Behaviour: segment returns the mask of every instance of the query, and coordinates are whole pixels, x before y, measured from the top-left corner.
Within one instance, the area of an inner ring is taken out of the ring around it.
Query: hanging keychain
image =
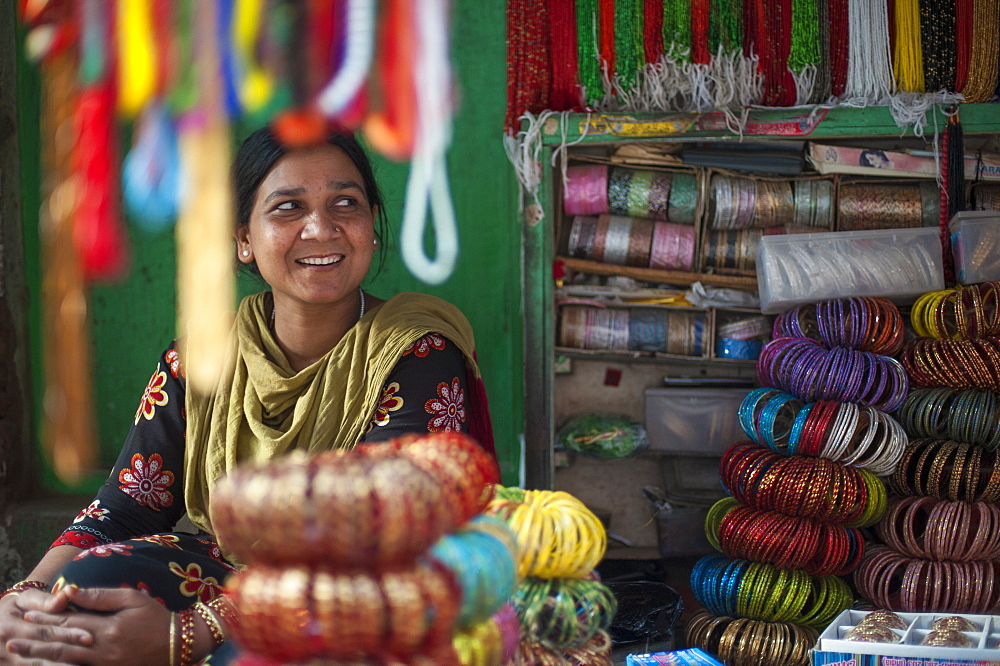
[[[458,256],[457,230],[448,181],[445,157],[450,137],[450,73],[448,53],[447,12],[448,3],[444,0],[430,0],[411,10],[418,27],[418,50],[413,64],[419,80],[417,87],[418,132],[407,187],[401,235],[402,256],[404,263],[413,275],[427,284],[441,284],[451,276]],[[427,221],[427,205],[433,217],[437,254],[433,260],[425,255],[423,242]]]

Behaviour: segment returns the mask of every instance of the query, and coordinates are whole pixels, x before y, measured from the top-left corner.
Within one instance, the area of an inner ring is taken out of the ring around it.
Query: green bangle
[[[677,172],[673,176],[669,197],[668,212],[667,220],[679,224],[694,224],[697,201],[697,178],[692,174]]]

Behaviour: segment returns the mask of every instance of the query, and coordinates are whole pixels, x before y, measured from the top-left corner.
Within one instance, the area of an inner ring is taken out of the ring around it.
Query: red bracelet
[[[1,594],[0,592],[0,599],[11,594],[17,594],[28,589],[36,589],[42,591],[49,591],[49,584],[40,581],[32,580],[23,580],[15,584]]]

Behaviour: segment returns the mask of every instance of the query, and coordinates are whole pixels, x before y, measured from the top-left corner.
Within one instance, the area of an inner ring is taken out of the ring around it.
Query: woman
[[[182,358],[173,344],[162,356],[135,415],[134,424],[112,474],[95,499],[62,534],[28,578],[0,598],[1,663],[187,663],[211,653],[221,640],[228,607],[220,585],[233,566],[213,543],[209,510],[212,483],[239,463],[266,461],[293,449],[315,452],[379,441],[410,432],[466,430],[493,454],[490,422],[474,356],[471,327],[458,310],[437,298],[403,293],[383,302],[360,288],[381,243],[377,227],[386,225],[382,199],[365,152],[351,135],[335,134],[324,145],[286,150],[265,127],[246,139],[234,162],[237,258],[272,287],[241,302],[231,340],[227,369],[214,395],[186,393]],[[199,529],[198,536],[168,533],[185,513]],[[173,611],[181,611],[188,624],[179,626]],[[73,606],[93,613],[71,612]]]

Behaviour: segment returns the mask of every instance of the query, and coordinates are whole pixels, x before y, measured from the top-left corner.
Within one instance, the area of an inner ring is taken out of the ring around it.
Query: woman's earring
[[[251,252],[247,249],[242,250],[242,254],[244,257],[248,257],[250,253]]]
[[[377,247],[378,243],[378,239],[373,239],[373,246]]]

